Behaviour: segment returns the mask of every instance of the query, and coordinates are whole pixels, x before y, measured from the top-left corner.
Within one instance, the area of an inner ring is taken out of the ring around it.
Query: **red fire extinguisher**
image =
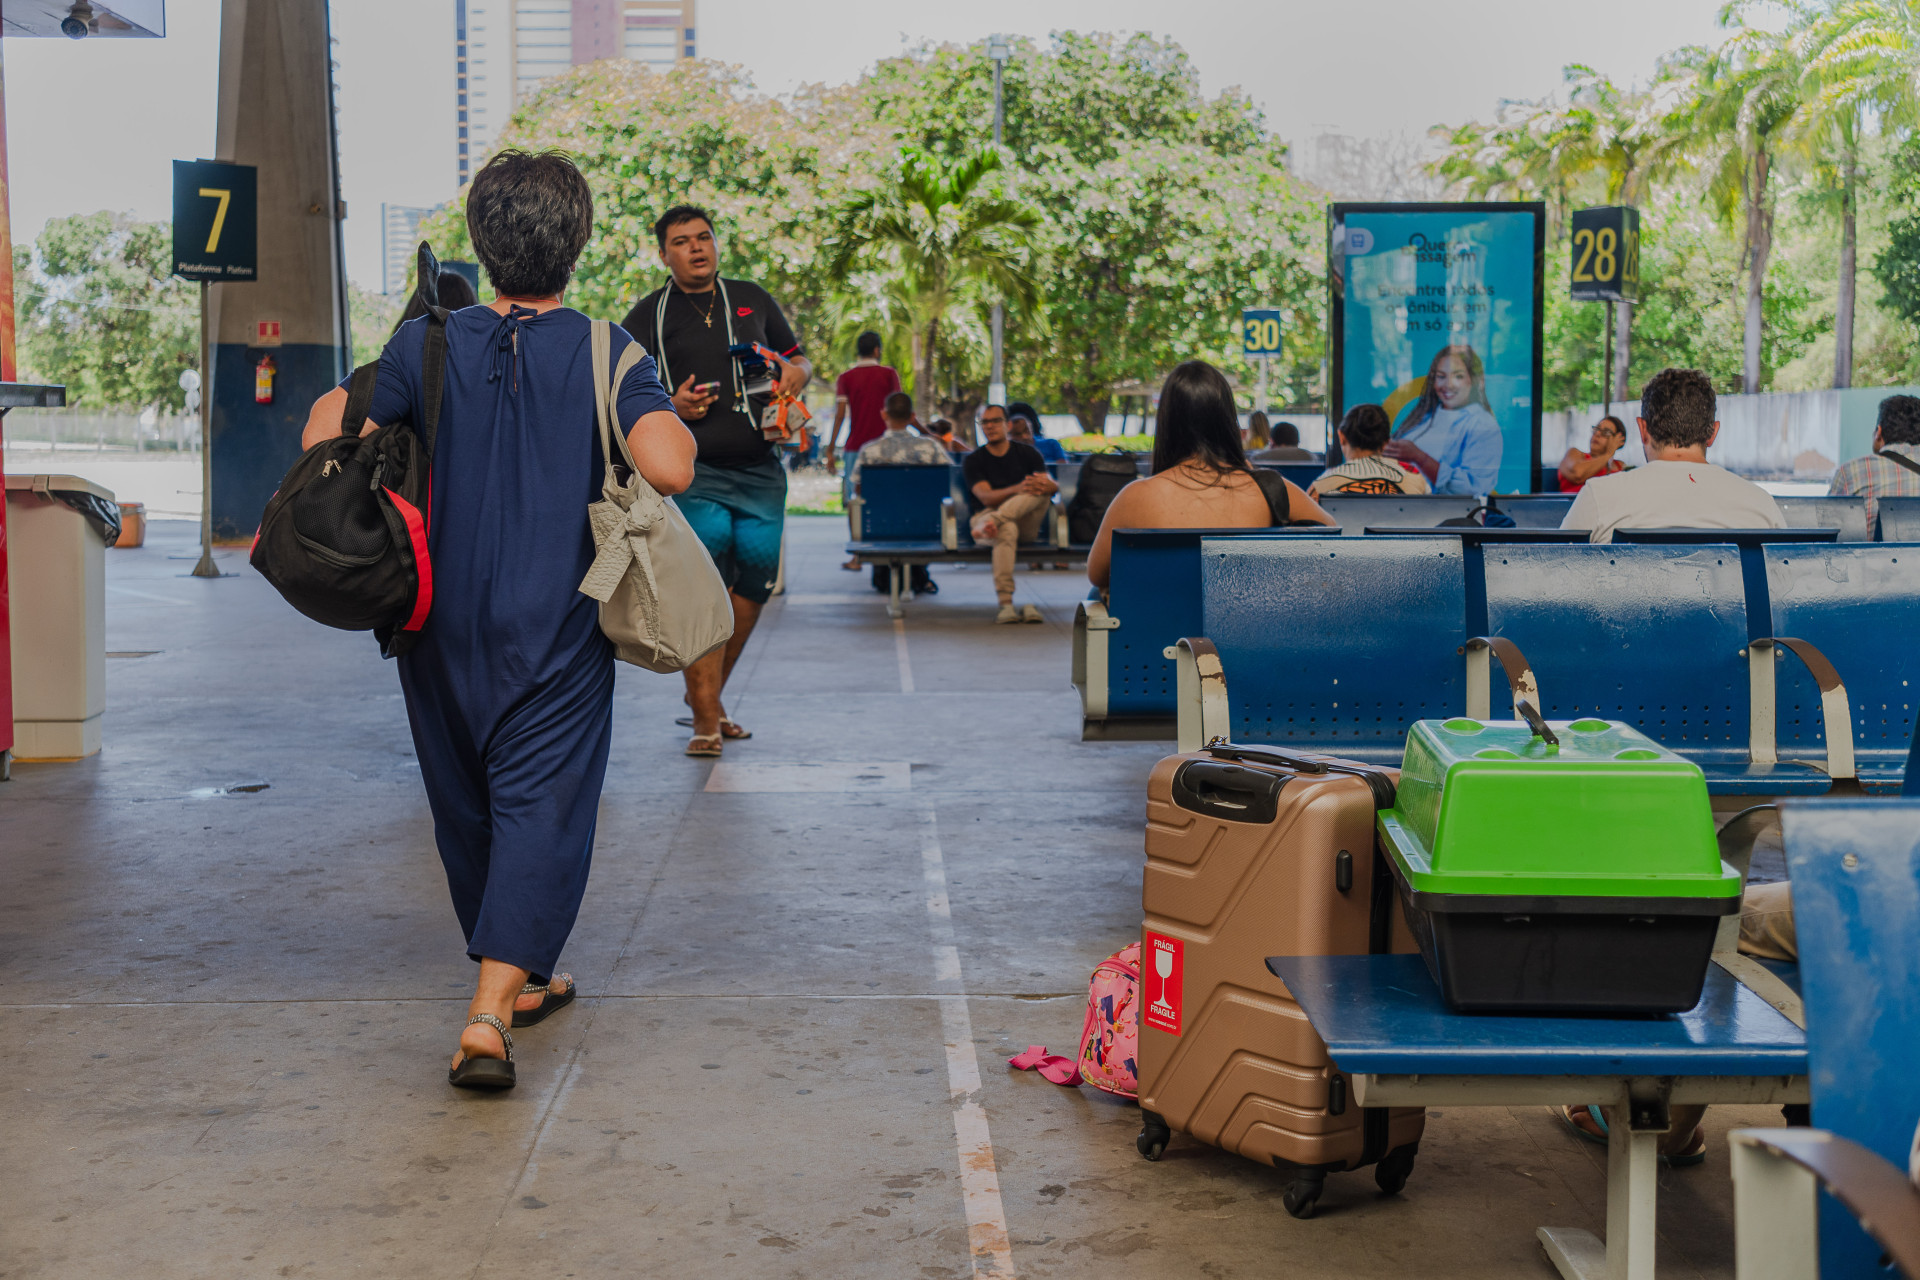
[[[256,365],[254,397],[256,404],[272,404],[274,399],[274,377],[277,366],[270,354],[263,354]]]

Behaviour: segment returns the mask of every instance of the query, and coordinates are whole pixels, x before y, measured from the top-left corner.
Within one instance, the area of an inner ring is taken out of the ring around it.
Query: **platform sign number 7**
[[[252,166],[210,161],[174,161],[173,272],[179,276],[208,282],[247,281],[257,279],[257,170]]]

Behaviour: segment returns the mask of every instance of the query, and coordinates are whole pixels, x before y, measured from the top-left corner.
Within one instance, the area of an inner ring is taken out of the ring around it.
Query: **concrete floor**
[[[1030,1042],[1073,1052],[1089,970],[1138,931],[1143,779],[1163,744],[1081,744],[1066,651],[1078,573],[1026,576],[1046,626],[994,627],[984,569],[937,570],[942,589],[895,627],[861,577],[838,571],[839,521],[791,523],[788,595],[770,607],[731,692],[730,710],[757,734],[715,765],[682,757],[678,681],[623,668],[593,882],[565,960],[586,998],[519,1040],[520,1087],[477,1097],[444,1084],[472,975],[444,890],[395,677],[366,636],[329,632],[298,617],[229,550],[220,581],[191,579],[193,525],[157,522],[146,549],[110,553],[107,749],[84,763],[21,765],[0,792],[0,1117],[0,1277],[480,1276],[871,1277],[1551,1277],[1532,1230],[1542,1223],[1603,1229],[1604,1152],[1565,1136],[1544,1108],[1437,1110],[1405,1194],[1381,1200],[1366,1174],[1334,1176],[1316,1219],[1289,1219],[1275,1172],[1181,1139],[1158,1165],[1134,1154],[1137,1110],[1090,1088],[1069,1092],[1003,1065]],[[1662,1174],[1663,1276],[1733,1275],[1726,1128],[1779,1122],[1772,1108],[1719,1108],[1706,1167]]]

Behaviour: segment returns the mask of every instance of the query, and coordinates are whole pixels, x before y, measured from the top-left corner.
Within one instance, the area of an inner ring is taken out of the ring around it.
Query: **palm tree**
[[[1920,7],[1911,0],[1847,0],[1831,10],[1814,16],[1802,37],[1808,83],[1808,129],[1819,160],[1816,168],[1836,206],[1842,233],[1835,329],[1836,337],[1834,387],[1851,386],[1857,263],[1856,221],[1860,147],[1869,116],[1885,127],[1910,130],[1920,121],[1915,95],[1920,89]]]
[[[1025,309],[1038,301],[1038,287],[1030,266],[1031,234],[1041,219],[1037,211],[1008,197],[986,179],[1001,168],[999,152],[987,148],[956,159],[917,147],[906,147],[883,185],[852,197],[838,208],[827,247],[827,273],[844,285],[866,276],[869,290],[878,276],[887,298],[898,303],[910,326],[916,407],[924,418],[933,411],[942,326],[982,287]]]
[[[1690,94],[1667,115],[1667,127],[1676,138],[1683,138],[1708,168],[1708,195],[1725,222],[1740,221],[1747,278],[1743,359],[1743,391],[1756,394],[1762,383],[1763,291],[1772,243],[1775,192],[1772,183],[1777,162],[1794,141],[1802,110],[1804,73],[1792,36],[1745,25],[1715,51],[1691,50],[1682,58],[1693,74]],[[1722,11],[1721,21],[1729,25],[1740,20],[1746,6],[1737,0]]]

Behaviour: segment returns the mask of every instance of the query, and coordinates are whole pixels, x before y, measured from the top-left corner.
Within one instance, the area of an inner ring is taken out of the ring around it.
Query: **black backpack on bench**
[[[1121,489],[1139,477],[1136,460],[1130,452],[1116,450],[1090,455],[1082,465],[1075,494],[1066,509],[1069,542],[1073,544],[1090,544],[1095,540],[1107,509]]]
[[[314,445],[292,467],[265,508],[249,561],[300,613],[335,629],[373,631],[385,657],[397,657],[415,644],[431,610],[433,577],[428,544],[432,453],[445,378],[447,310],[437,305],[439,268],[425,243],[419,248],[420,296],[429,300],[423,364],[424,420],[416,428],[402,421],[362,434],[377,382],[378,360],[354,370],[343,416],[343,434]]]

